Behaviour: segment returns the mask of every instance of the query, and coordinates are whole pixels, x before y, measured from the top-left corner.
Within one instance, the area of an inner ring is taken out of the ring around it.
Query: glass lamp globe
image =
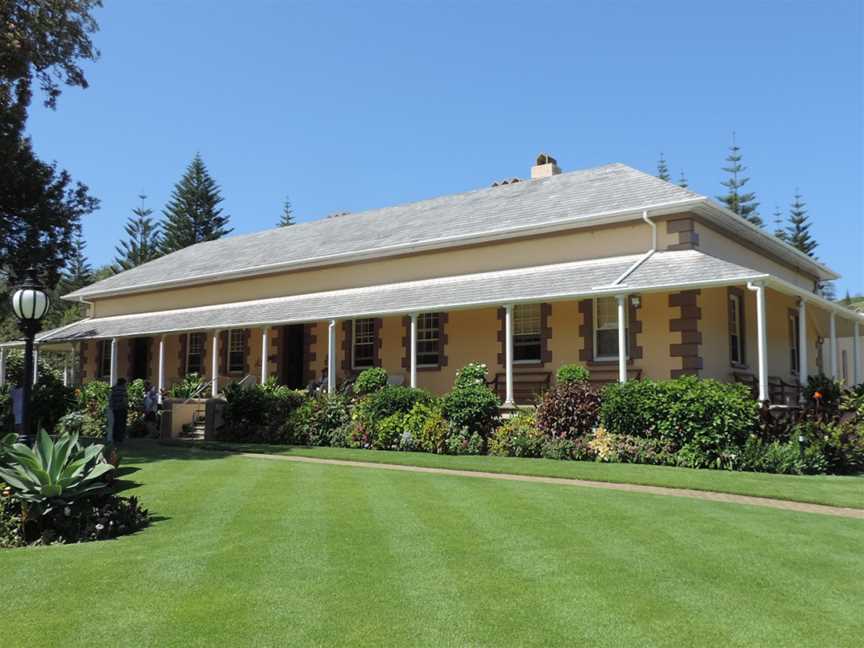
[[[48,310],[50,302],[47,294],[43,291],[37,288],[26,287],[18,290],[12,295],[12,305],[15,316],[22,321],[39,321],[44,317]]]

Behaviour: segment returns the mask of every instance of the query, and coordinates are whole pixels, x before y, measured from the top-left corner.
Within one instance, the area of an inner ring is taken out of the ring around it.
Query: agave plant
[[[103,445],[95,444],[82,447],[78,442],[78,434],[62,434],[55,443],[45,431],[40,430],[34,449],[18,442],[5,447],[5,456],[0,463],[0,480],[6,483],[21,500],[37,504],[53,501],[71,501],[88,494],[92,494],[104,488],[106,484],[101,478],[115,468],[103,459]]]

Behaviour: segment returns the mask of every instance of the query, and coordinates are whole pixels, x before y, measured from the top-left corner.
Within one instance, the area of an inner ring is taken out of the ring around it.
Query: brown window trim
[[[249,351],[250,329],[246,328],[240,329],[231,329],[220,331],[219,340],[220,349],[219,356],[219,375],[236,376],[242,376],[245,374],[250,373],[249,368],[250,357]],[[229,360],[230,356],[230,334],[232,330],[242,332],[244,343],[244,358],[243,369],[233,371],[229,370],[230,364]]]
[[[355,368],[353,365],[353,322],[357,319],[373,319],[373,367],[381,367],[380,353],[381,347],[381,336],[382,318],[361,318],[345,319],[342,324],[343,328],[343,333],[342,348],[343,352],[342,369],[348,375],[352,375],[357,374],[366,368]]]
[[[578,309],[583,318],[578,330],[583,342],[583,347],[579,353],[579,360],[589,366],[605,367],[617,365],[618,360],[596,360],[594,353],[594,298],[579,300]],[[638,334],[642,333],[642,323],[638,316],[638,309],[634,306],[631,297],[636,295],[630,295],[627,300],[628,304],[628,338],[629,352],[627,362],[629,366],[635,365],[635,360],[643,359],[643,348],[638,345]]]
[[[741,288],[733,286],[727,287],[727,310],[726,333],[727,343],[729,346],[729,359],[730,367],[737,369],[749,369],[746,331],[747,329],[746,306],[745,293]],[[729,333],[728,328],[731,315],[730,296],[738,296],[739,310],[740,333],[742,362],[736,362],[732,361],[732,348],[729,339]]]
[[[448,312],[438,312],[439,322],[438,355],[438,363],[435,365],[417,365],[417,372],[430,372],[439,371],[443,368],[448,366],[448,359],[445,352],[448,341],[448,336],[446,332],[449,319]],[[410,357],[411,353],[410,348],[410,335],[411,319],[409,315],[402,318],[404,333],[402,340],[403,354],[401,366],[404,370],[409,371],[411,366]]]
[[[787,322],[787,326],[789,334],[789,353],[790,366],[789,371],[790,375],[797,377],[801,371],[795,369],[792,365],[791,356],[791,352],[794,347],[797,350],[796,355],[796,363],[800,361],[800,350],[799,345],[800,341],[797,337],[795,327],[792,326],[792,318],[800,318],[800,314],[797,309],[789,308],[788,311]],[[798,325],[800,332],[800,322],[799,320]]]
[[[526,361],[514,362],[514,369],[532,369],[543,368],[547,364],[552,362],[552,354],[548,347],[548,342],[552,335],[552,331],[548,324],[548,320],[551,314],[551,303],[540,303],[540,349],[541,357],[540,361]],[[498,309],[497,314],[499,325],[497,336],[497,340],[500,346],[497,357],[498,365],[504,368],[506,363],[506,343],[505,339],[506,315],[504,307]]]

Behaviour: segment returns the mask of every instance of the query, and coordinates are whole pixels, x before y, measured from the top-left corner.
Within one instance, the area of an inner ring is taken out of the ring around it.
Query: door
[[[299,389],[305,387],[305,381],[304,324],[284,326],[281,333],[281,338],[284,344],[280,343],[282,351],[282,369],[280,379],[283,384],[294,389]]]
[[[130,374],[132,379],[148,379],[149,356],[150,352],[151,342],[151,338],[134,338],[132,342],[132,365]]]

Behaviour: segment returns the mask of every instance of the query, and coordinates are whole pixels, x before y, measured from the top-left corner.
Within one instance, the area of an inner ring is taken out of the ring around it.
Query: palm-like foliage
[[[102,454],[104,446],[98,443],[84,447],[78,444],[78,434],[64,434],[55,443],[45,431],[40,430],[34,449],[18,442],[9,446],[4,442],[5,455],[0,466],[0,479],[11,487],[15,495],[22,500],[34,503],[43,503],[51,500],[70,501],[105,488],[106,484],[101,478],[115,467],[105,461]]]

